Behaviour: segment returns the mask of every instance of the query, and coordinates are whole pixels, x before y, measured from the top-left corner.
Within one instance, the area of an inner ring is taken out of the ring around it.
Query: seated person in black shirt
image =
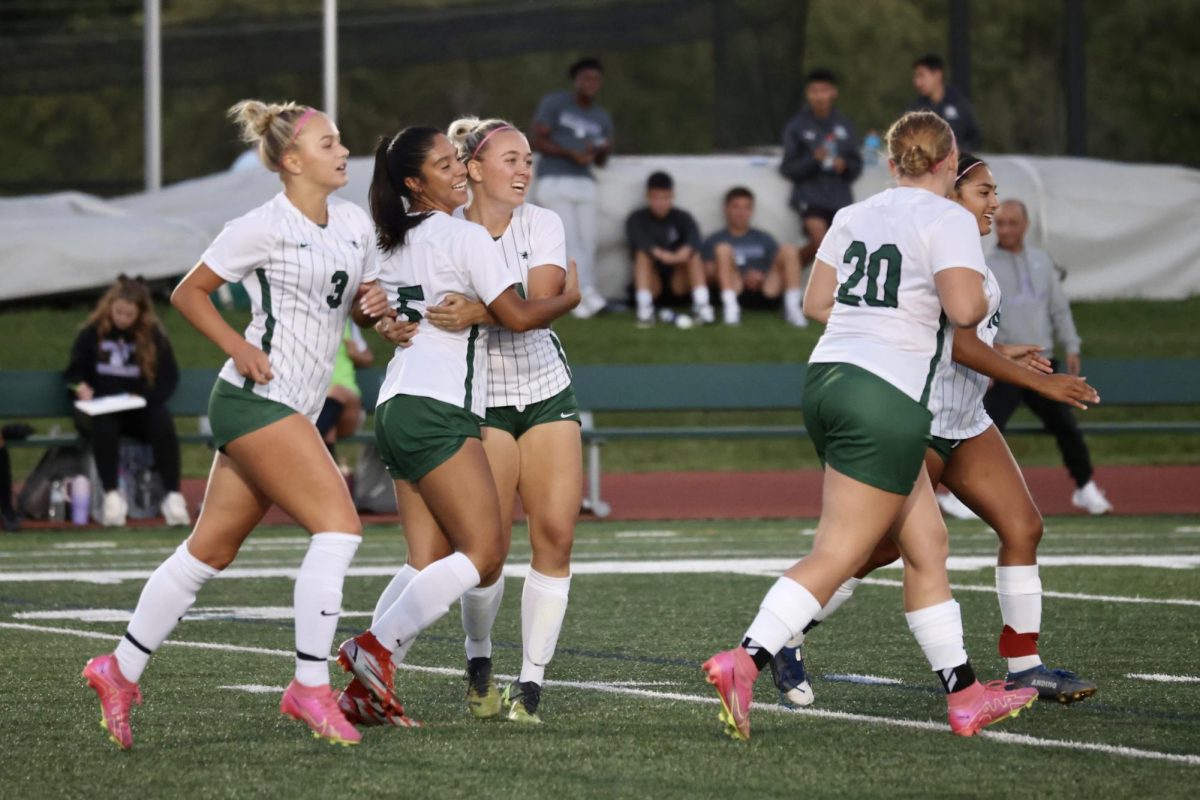
[[[119,439],[123,435],[151,443],[156,470],[161,474],[167,494],[160,508],[168,525],[190,525],[190,516],[180,489],[180,451],[174,423],[166,404],[179,382],[178,368],[166,333],[154,310],[150,292],[144,281],[122,276],[102,297],[75,339],[64,378],[74,399],[87,400],[124,393],[134,394],[146,399],[145,407],[113,413],[90,416],[76,410],[75,421],[81,435],[90,440],[100,480],[105,493],[101,521],[106,526],[124,526],[129,505],[118,488]]]
[[[655,172],[649,176],[647,183],[647,206],[632,213],[626,220],[626,236],[633,255],[637,322],[640,327],[649,327],[655,320],[654,302],[667,288],[673,295],[685,297],[690,289],[693,302],[693,311],[698,322],[709,323],[715,319],[700,253],[701,239],[697,224],[690,214],[674,206],[674,191],[672,177],[664,172]]]

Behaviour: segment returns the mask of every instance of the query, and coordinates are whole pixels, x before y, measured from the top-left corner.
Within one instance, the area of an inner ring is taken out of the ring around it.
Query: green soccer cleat
[[[489,657],[469,658],[466,672],[467,688],[466,696],[468,710],[475,719],[491,719],[500,715],[502,708],[501,694],[492,674],[492,662]]]
[[[537,713],[540,702],[541,686],[533,681],[527,682],[514,681],[506,686],[502,699],[504,707],[508,709],[507,719],[520,724],[540,725],[542,721]]]

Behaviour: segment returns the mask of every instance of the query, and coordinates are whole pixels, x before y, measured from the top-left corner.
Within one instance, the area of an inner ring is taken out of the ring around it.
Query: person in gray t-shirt
[[[755,197],[749,189],[740,186],[729,189],[724,198],[725,228],[707,237],[702,244],[701,253],[710,280],[715,279],[720,286],[725,325],[740,324],[742,300],[769,305],[782,298],[786,320],[799,328],[808,324],[801,311],[801,268],[799,250],[796,246],[788,244],[780,246],[770,234],[751,226]]]
[[[1055,340],[1065,349],[1066,371],[1073,375],[1080,375],[1080,338],[1076,332],[1069,305],[1053,262],[1047,253],[1024,242],[1029,220],[1024,204],[1016,200],[1006,200],[994,216],[998,247],[986,260],[1001,289],[1002,299],[996,344],[1030,343],[1044,347],[1043,352],[1057,371],[1060,362],[1053,358]],[[996,381],[984,398],[984,408],[1002,433],[1009,419],[1023,401],[1054,436],[1066,466],[1077,487],[1072,496],[1072,504],[1093,514],[1109,513],[1112,506],[1094,481],[1090,454],[1070,407],[1014,385]]]
[[[539,101],[530,129],[530,146],[540,157],[537,169],[537,199],[541,205],[556,212],[562,220],[566,237],[566,255],[576,261],[582,299],[572,314],[582,318],[590,317],[605,307],[605,301],[596,290],[594,271],[598,209],[598,193],[591,167],[603,167],[613,149],[614,137],[613,123],[609,113],[595,102],[603,83],[603,66],[595,58],[584,58],[572,65],[568,73],[574,85],[572,89],[549,93]]]

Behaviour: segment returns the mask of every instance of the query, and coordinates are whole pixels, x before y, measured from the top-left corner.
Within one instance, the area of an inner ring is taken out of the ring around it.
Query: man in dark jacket
[[[807,264],[814,256],[837,211],[853,202],[851,185],[862,172],[862,159],[854,127],[850,120],[833,106],[839,93],[835,75],[827,69],[818,68],[807,74],[805,88],[806,104],[787,124],[783,133],[784,153],[779,172],[794,183],[790,203],[799,213],[808,242],[801,252],[801,264]]]
[[[906,111],[930,110],[938,114],[949,124],[955,135],[960,152],[973,152],[982,146],[981,133],[970,100],[955,87],[946,85],[944,63],[939,56],[931,54],[917,59],[913,64],[913,83],[920,96],[907,107]]]

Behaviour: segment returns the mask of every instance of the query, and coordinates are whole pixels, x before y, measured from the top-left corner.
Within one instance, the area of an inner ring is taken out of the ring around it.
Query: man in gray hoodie
[[[862,159],[854,126],[848,118],[834,107],[838,92],[837,77],[828,69],[818,68],[807,74],[805,88],[806,104],[787,124],[783,133],[784,156],[780,166],[780,173],[794,183],[790,203],[799,213],[808,243],[801,250],[801,262],[804,266],[813,259],[837,211],[853,202],[851,186],[862,172]]]
[[[1024,204],[1017,200],[1006,200],[995,215],[998,249],[987,258],[988,266],[996,278],[1002,293],[997,344],[1035,343],[1042,346],[1044,354],[1057,369],[1060,363],[1053,358],[1056,339],[1064,350],[1066,371],[1073,375],[1080,375],[1080,338],[1077,334],[1070,308],[1053,261],[1047,253],[1023,242],[1030,221]],[[1090,454],[1070,407],[1010,384],[996,382],[984,398],[984,407],[1001,432],[1021,402],[1025,402],[1054,436],[1066,466],[1077,486],[1072,498],[1073,505],[1095,515],[1111,512],[1112,506],[1094,481]]]

